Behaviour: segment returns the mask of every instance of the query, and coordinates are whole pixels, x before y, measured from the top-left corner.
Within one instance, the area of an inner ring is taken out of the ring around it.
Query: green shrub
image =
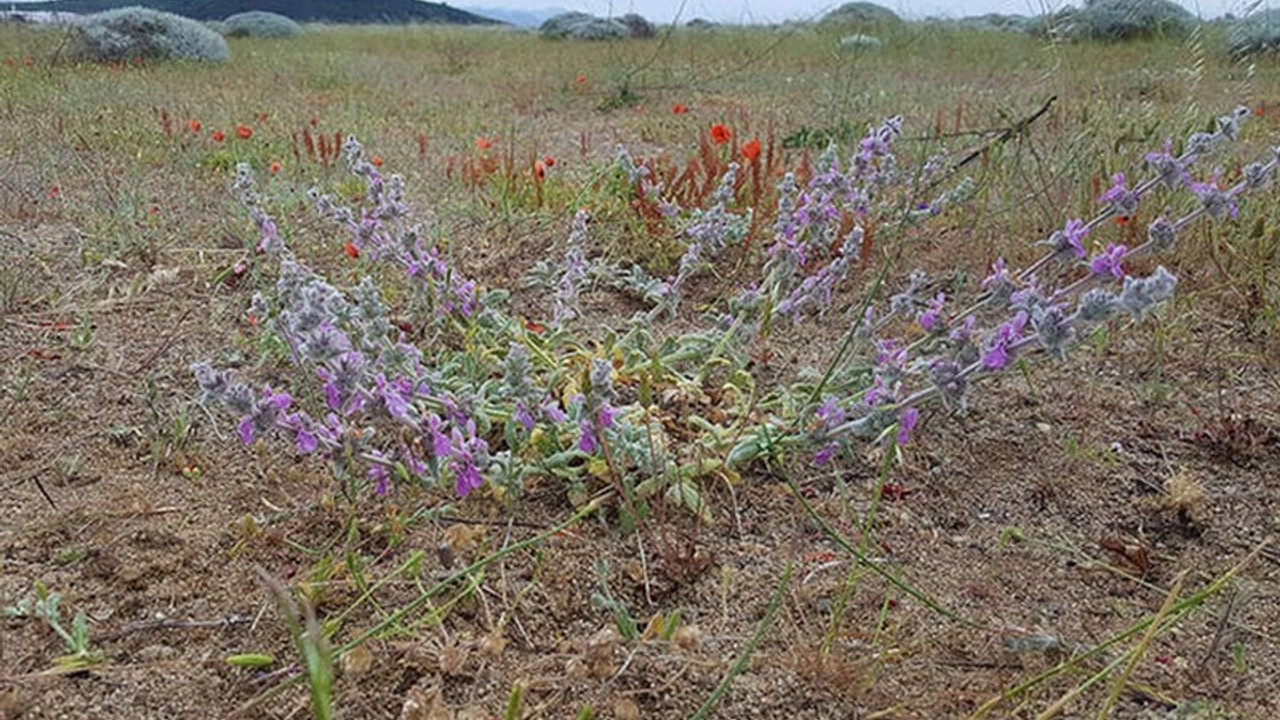
[[[127,7],[86,16],[75,22],[70,54],[78,59],[100,62],[125,62],[138,58],[149,60],[188,60],[206,62],[223,62],[230,58],[229,48],[222,36],[198,22],[181,16],[140,7]]]
[[[851,2],[840,6],[823,17],[821,24],[825,26],[835,26],[845,30],[854,29],[863,29],[874,30],[895,27],[902,24],[901,18],[893,11],[885,7],[869,2]]]
[[[620,39],[633,36],[632,30],[624,23],[616,19],[599,18],[585,13],[569,12],[549,18],[538,28],[541,37],[553,39],[598,40]],[[637,14],[636,18],[643,20]]]
[[[246,37],[272,39],[279,39],[293,37],[302,33],[302,29],[300,25],[288,17],[274,13],[262,11],[250,11],[231,15],[224,20],[226,30],[224,34],[230,37]]]
[[[630,37],[635,38],[650,38],[655,36],[656,32],[655,26],[649,21],[641,15],[634,13],[628,13],[617,19],[627,27]]]
[[[1237,20],[1228,29],[1228,36],[1232,55],[1238,57],[1267,53],[1280,53],[1280,8],[1255,13]]]
[[[1085,39],[1113,42],[1156,37],[1181,37],[1189,33],[1196,23],[1196,18],[1187,10],[1170,0],[1093,0],[1073,14],[1074,36]]]

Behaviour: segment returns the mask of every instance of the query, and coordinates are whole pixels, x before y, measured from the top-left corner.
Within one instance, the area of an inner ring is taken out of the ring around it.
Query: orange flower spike
[[[223,142],[225,139],[225,135],[221,130],[212,132],[211,138],[214,142],[219,143]]]
[[[759,156],[761,152],[761,142],[757,139],[754,138],[742,146],[741,150],[743,157],[750,161],[756,160]]]
[[[357,247],[351,241],[346,241],[343,245],[344,252],[346,256],[352,259],[357,259],[360,253]]]
[[[236,128],[235,132],[237,137],[243,140],[251,139],[253,135],[253,130],[247,126],[240,124]]]
[[[711,138],[715,144],[719,145],[727,143],[731,139],[732,134],[728,127],[722,123],[717,123],[711,126],[710,131]]]
[[[187,125],[189,129],[192,134],[198,134],[202,127],[200,120],[192,119],[188,121]]]
[[[269,170],[270,175],[277,175],[281,171],[282,167],[281,163],[277,161],[270,163]]]

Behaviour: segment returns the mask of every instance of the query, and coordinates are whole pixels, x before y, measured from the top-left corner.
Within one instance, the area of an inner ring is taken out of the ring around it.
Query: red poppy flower
[[[715,144],[725,144],[731,139],[732,135],[731,131],[722,123],[715,123],[710,129],[711,138]]]
[[[281,163],[277,161],[270,163],[269,169],[269,173],[273,175],[277,174],[281,171],[282,167]]]
[[[237,126],[235,131],[238,138],[245,140],[250,139],[253,135],[253,130],[247,126],[241,124]]]
[[[587,80],[585,74],[579,74],[576,79],[576,85],[582,86],[586,84]]]
[[[492,142],[484,137],[477,137],[475,141],[475,145],[478,150],[484,151],[489,150],[492,146]]]
[[[1254,109],[1254,115],[1258,117],[1263,117],[1266,112],[1266,108],[1265,104],[1261,105]]]
[[[371,163],[376,167],[383,167],[384,161],[381,156],[375,155],[371,158]]]
[[[187,125],[192,134],[198,134],[200,131],[202,126],[199,120],[194,119],[189,120]]]
[[[556,163],[555,159],[551,156],[546,156],[543,161],[546,167],[551,168],[549,167],[553,167]]]
[[[359,258],[359,250],[352,242],[346,241],[343,245],[344,252],[349,258],[354,259]]]
[[[60,187],[56,185],[51,187],[48,193],[48,197],[51,199],[57,199],[60,194]]]
[[[214,131],[211,136],[211,139],[215,142],[222,143],[225,139],[225,134],[221,130],[217,131]]]
[[[753,161],[757,159],[761,152],[761,144],[759,140],[754,138],[741,147],[742,156],[748,160]]]
[[[534,162],[534,176],[539,183],[545,179],[546,165],[541,159]]]
[[[689,113],[689,109],[686,105],[677,103],[672,106],[671,110],[674,115],[681,115]]]

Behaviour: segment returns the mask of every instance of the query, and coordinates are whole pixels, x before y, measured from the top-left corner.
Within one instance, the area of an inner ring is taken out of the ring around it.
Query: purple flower
[[[829,427],[840,424],[845,419],[847,414],[844,409],[840,407],[838,399],[834,397],[828,397],[816,411],[816,417],[825,425]]]
[[[1185,168],[1188,163],[1184,163],[1172,154],[1172,140],[1167,138],[1162,152],[1149,152],[1145,157],[1147,165],[1157,173],[1157,182],[1170,188],[1176,188],[1189,182],[1189,176]]]
[[[825,465],[832,460],[839,449],[839,445],[835,442],[831,442],[820,449],[813,457],[813,464],[820,466]]]
[[[919,321],[923,329],[930,332],[938,331],[942,329],[943,322],[942,313],[946,298],[945,293],[940,292],[930,303],[928,309],[920,315]]]
[[[318,447],[318,439],[316,435],[304,427],[299,427],[296,436],[296,446],[299,453],[308,454],[315,452]]]
[[[581,434],[578,444],[578,449],[585,454],[592,455],[596,452],[597,447],[597,443],[592,425],[587,419],[580,422],[579,427]]]
[[[375,459],[370,466],[368,472],[368,477],[376,482],[375,489],[375,493],[380,497],[385,496],[389,489],[390,481],[390,477],[384,464],[385,458],[379,453],[375,453]]]
[[[1073,256],[1077,259],[1082,259],[1087,255],[1083,242],[1084,238],[1089,234],[1089,228],[1081,219],[1073,219],[1068,221],[1062,229],[1053,232],[1048,239],[1038,244],[1048,245],[1056,256],[1062,257]],[[1002,265],[998,270],[1004,270]]]
[[[408,422],[412,421],[408,399],[412,391],[410,384],[402,377],[394,381],[388,381],[383,373],[379,373],[375,378],[376,388],[378,396],[382,401],[387,411],[393,418]]]
[[[532,414],[523,402],[518,402],[513,413],[513,419],[528,431],[532,431],[535,424],[535,419]]]
[[[1005,369],[1010,359],[1010,345],[1018,340],[1028,320],[1028,315],[1026,311],[1019,311],[1013,319],[1003,324],[997,329],[996,333],[988,342],[988,346],[981,358],[984,368],[995,370]]]
[[[1104,276],[1110,274],[1117,280],[1121,280],[1126,276],[1121,264],[1127,252],[1127,247],[1123,245],[1108,244],[1107,249],[1090,259],[1090,271],[1095,276]]]
[[[1129,217],[1136,213],[1139,197],[1137,193],[1127,188],[1125,174],[1121,172],[1114,175],[1112,179],[1112,186],[1099,198],[1099,202],[1109,205],[1116,215],[1125,218]]]
[[[455,474],[455,488],[457,495],[461,498],[465,498],[473,491],[481,487],[484,483],[483,477],[473,463],[469,462],[455,463],[452,467]]]
[[[899,421],[899,428],[896,440],[898,445],[905,445],[910,442],[911,434],[918,422],[919,416],[919,411],[913,407],[909,407],[904,410],[901,415]]]
[[[255,425],[252,415],[245,415],[239,423],[237,431],[241,442],[245,445],[250,445],[254,442],[255,436]]]
[[[428,417],[428,434],[431,436],[433,456],[437,459],[442,459],[449,456],[452,452],[452,445],[449,436],[442,431],[443,420],[437,415],[433,414]]]
[[[1220,171],[1215,171],[1210,181],[1202,183],[1190,183],[1190,190],[1200,201],[1205,212],[1216,221],[1225,217],[1236,218],[1238,214],[1238,207],[1231,192],[1221,190],[1219,184],[1221,175]]]

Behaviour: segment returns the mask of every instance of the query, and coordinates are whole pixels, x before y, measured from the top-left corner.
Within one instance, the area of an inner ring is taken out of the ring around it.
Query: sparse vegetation
[[[1266,52],[1237,63],[1212,27],[1191,42],[1156,35],[1135,43],[1060,42],[950,23],[897,24],[874,53],[839,44],[868,30],[721,27],[645,41],[547,43],[535,34],[434,27],[308,27],[305,43],[237,41],[227,63],[66,63],[49,29],[0,26],[0,261],[0,449],[4,478],[0,715],[66,717],[789,717],[816,708],[835,717],[1277,717],[1268,668],[1280,666],[1280,611],[1265,599],[1276,550],[1258,534],[1280,513],[1266,478],[1280,477],[1278,110],[1280,68]]]

